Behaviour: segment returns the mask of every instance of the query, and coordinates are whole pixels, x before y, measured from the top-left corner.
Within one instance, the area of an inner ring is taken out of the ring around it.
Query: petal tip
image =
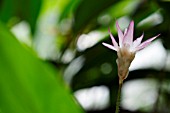
[[[113,46],[109,44],[103,42],[102,44],[106,47],[115,51],[117,51],[117,49]]]
[[[141,36],[143,40],[144,35],[144,31]]]
[[[108,44],[103,42],[102,45],[105,46]]]
[[[132,21],[129,23],[134,24],[134,20],[130,20]]]
[[[131,26],[132,30],[131,28],[132,31],[134,26],[134,21],[132,20],[129,25],[129,29],[128,27],[129,30]]]
[[[134,27],[134,21],[132,20],[129,25],[129,27]]]
[[[155,37],[158,37],[162,34],[159,34]]]
[[[116,27],[119,27],[119,24],[117,19],[116,22]]]
[[[161,35],[162,34],[159,34],[155,36],[156,37],[151,38],[151,42],[152,41]]]
[[[108,31],[110,34],[110,28],[109,26]]]
[[[105,45],[107,43],[102,42],[102,45]]]

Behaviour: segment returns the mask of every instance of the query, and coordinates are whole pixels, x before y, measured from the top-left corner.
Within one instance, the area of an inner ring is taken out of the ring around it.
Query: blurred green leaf
[[[119,17],[127,15],[131,15],[135,12],[139,5],[141,1],[142,0],[123,0],[125,1],[120,1],[117,3],[113,5],[114,6],[110,8],[109,11],[110,15],[112,15],[113,19]]]
[[[117,1],[115,0],[116,1],[112,0],[92,0],[94,1],[90,0],[82,0],[78,6],[75,10],[75,14],[74,12],[75,17],[73,29],[76,33],[82,30],[88,25],[88,23],[98,16],[101,12],[108,8],[114,3]]]
[[[154,13],[159,10],[160,10],[160,8],[157,3],[156,3],[152,1],[148,1],[146,2],[141,2],[139,6],[135,12],[134,11],[133,17],[136,23],[138,23],[143,20],[147,18]],[[143,28],[145,28],[144,26]],[[145,10],[147,11],[144,11]]]
[[[162,38],[163,36],[163,40],[164,46],[167,48],[165,49],[170,49],[170,31],[169,33],[170,29],[170,14],[169,16],[170,6],[169,8],[170,2],[168,1],[160,1],[158,2],[159,6],[164,10],[162,11],[163,19],[164,19],[163,22],[159,28],[155,30],[162,32],[161,33]]]
[[[70,0],[70,2],[66,3],[68,4],[63,7],[63,11],[61,13],[59,20],[59,22],[63,19],[70,16],[73,12],[80,2],[80,0]]]
[[[57,71],[51,66],[35,57],[32,53],[22,46],[8,30],[0,22],[0,79],[0,112],[3,113],[82,113],[82,109],[78,107],[72,97],[68,92],[65,87],[62,80],[59,75],[58,71]]]
[[[1,0],[0,3],[0,17],[1,21],[5,22],[9,22],[8,21],[13,15],[14,17],[14,15],[16,11],[17,10],[13,7],[17,7],[14,5],[12,5],[16,2],[12,0]]]
[[[117,73],[116,56],[116,52],[114,53],[110,50],[107,49],[100,43],[98,44],[92,48],[91,49],[87,49],[86,51],[82,53],[86,60],[85,61],[83,66],[79,72],[73,77],[72,86],[73,90],[77,90],[83,88],[94,86],[96,85],[109,84],[117,77]],[[109,64],[111,67],[111,71],[109,73],[105,74],[101,71],[101,68],[102,64],[106,64],[105,63]]]
[[[18,18],[18,20],[24,20],[28,21],[29,25],[30,23],[32,33],[34,33],[36,25],[37,18],[40,10],[42,0],[26,0],[28,1],[22,0],[3,0],[1,1],[0,10],[0,20],[6,23],[8,23],[11,19],[16,18]]]

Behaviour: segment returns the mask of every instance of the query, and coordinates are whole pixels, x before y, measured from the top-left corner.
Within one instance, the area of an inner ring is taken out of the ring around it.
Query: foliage
[[[156,89],[157,95],[156,99],[152,105],[146,106],[146,109],[140,108],[132,110],[122,107],[121,112],[137,113],[144,112],[150,112],[165,113],[170,112],[170,105],[168,97],[170,95],[169,84],[169,76],[168,51],[170,49],[169,26],[170,25],[169,8],[170,2],[166,1],[146,0],[55,0],[57,1],[49,0],[1,0],[0,3],[0,82],[0,113],[75,113],[91,112],[100,113],[110,113],[114,111],[118,84],[117,67],[115,61],[117,57],[116,53],[104,48],[101,43],[110,41],[108,30],[108,26],[116,37],[115,20],[117,18],[121,24],[122,22],[121,28],[123,29],[128,26],[130,19],[135,21],[135,37],[138,37],[144,31],[146,35],[144,40],[161,33],[160,41],[163,43],[166,55],[162,62],[162,67],[157,68],[149,67],[145,67],[145,69],[136,69],[130,72],[128,79],[124,82],[130,82],[134,80],[139,80],[151,79],[156,81],[158,87]],[[83,111],[77,101],[73,98],[73,94],[81,89],[88,88],[95,86],[103,86],[104,84],[109,90],[110,95],[109,100],[109,104],[105,109],[90,110],[90,109]],[[27,23],[26,26],[28,28],[26,32],[30,32],[26,36],[22,36],[23,31],[17,30],[19,32],[19,36],[13,29],[24,22]],[[23,37],[28,38],[24,41]]]

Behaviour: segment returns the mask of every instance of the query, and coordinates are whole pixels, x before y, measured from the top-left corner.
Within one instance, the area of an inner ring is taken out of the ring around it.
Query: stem
[[[122,84],[124,83],[119,83],[119,87],[118,92],[116,104],[116,109],[115,113],[119,113],[119,109],[121,96],[121,92]]]

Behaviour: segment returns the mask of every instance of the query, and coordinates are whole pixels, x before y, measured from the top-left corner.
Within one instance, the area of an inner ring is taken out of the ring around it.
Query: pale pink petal
[[[108,30],[109,33],[113,44],[116,49],[118,48],[118,45],[116,41],[110,31],[110,27]]]
[[[109,44],[105,43],[102,43],[102,44],[110,49],[117,51],[117,49],[113,46]]]
[[[124,36],[119,26],[118,21],[116,21],[116,25],[118,33],[119,41],[119,45],[121,48],[123,39]]]
[[[144,32],[142,35],[133,42],[133,48],[135,48],[140,45],[144,35]]]
[[[133,37],[134,27],[134,21],[131,21],[128,27],[127,32],[124,37],[123,42],[124,45],[125,43],[131,46],[133,41]]]
[[[127,28],[125,28],[124,35],[125,36],[127,32]]]
[[[147,46],[155,39],[159,36],[161,35],[159,33],[158,35],[145,41],[142,43],[137,47],[136,46],[136,51],[138,51],[146,47]]]

